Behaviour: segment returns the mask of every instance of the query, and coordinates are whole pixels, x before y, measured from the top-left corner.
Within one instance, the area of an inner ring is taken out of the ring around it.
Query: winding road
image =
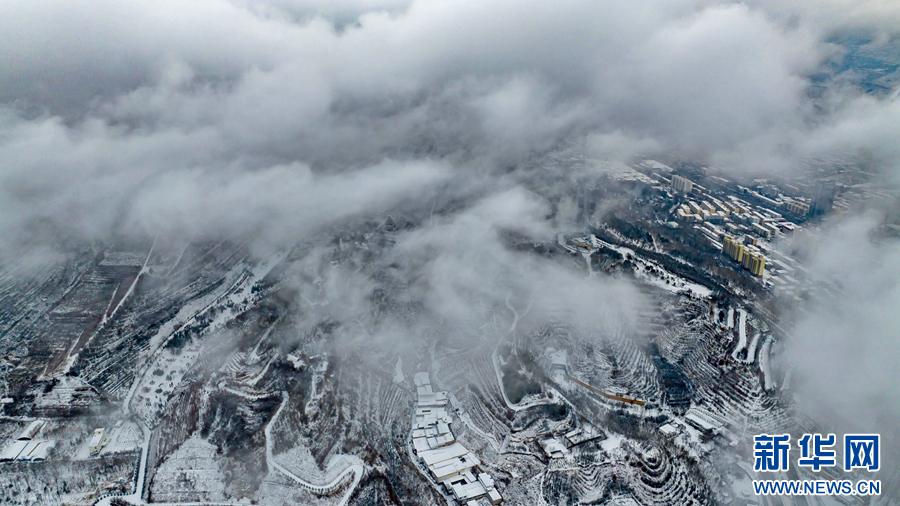
[[[274,454],[271,432],[272,427],[281,414],[289,399],[287,392],[282,392],[282,401],[272,418],[264,429],[266,450],[266,464],[268,469],[277,471],[284,475],[311,492],[318,495],[326,495],[332,493],[344,481],[348,474],[353,474],[353,481],[339,503],[342,506],[346,505],[362,478],[366,468],[361,464],[351,464],[342,471],[332,480],[323,484],[316,484],[299,477],[276,461]]]

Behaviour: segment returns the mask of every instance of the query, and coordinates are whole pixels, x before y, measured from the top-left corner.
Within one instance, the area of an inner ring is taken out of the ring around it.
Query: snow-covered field
[[[605,247],[615,251],[632,261],[636,278],[646,283],[671,293],[690,293],[694,298],[706,299],[711,296],[712,290],[705,286],[692,282],[672,273],[656,262],[643,258],[630,248],[609,243],[591,235],[590,240],[595,247]]]
[[[737,360],[740,352],[744,350],[747,346],[746,326],[747,314],[744,309],[738,309],[739,314],[738,331],[738,337],[739,339],[737,345],[732,353],[732,357]]]
[[[194,435],[188,439],[158,467],[153,481],[152,492],[155,501],[168,502],[193,501],[191,502],[221,501],[225,500],[225,477],[216,457],[216,446],[198,436]]]
[[[771,390],[776,386],[771,372],[770,359],[770,355],[772,343],[772,339],[767,339],[763,344],[760,350],[759,357],[759,365],[763,374],[764,382],[764,388],[767,390]]]

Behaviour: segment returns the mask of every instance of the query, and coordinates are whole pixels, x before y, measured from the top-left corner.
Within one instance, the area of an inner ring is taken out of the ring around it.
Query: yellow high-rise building
[[[765,256],[754,247],[747,248],[739,239],[725,235],[723,243],[722,251],[731,258],[739,263],[742,267],[758,277],[763,277],[765,269]]]
[[[765,267],[766,259],[764,255],[757,253],[752,255],[752,260],[749,269],[753,275],[759,277],[763,277],[765,271]]]
[[[744,257],[745,249],[744,245],[738,240],[730,236],[725,236],[723,243],[723,252],[733,259],[741,263]]]
[[[762,253],[755,251],[746,251],[742,261],[742,266],[754,275],[758,277],[762,277],[765,269],[765,257]]]
[[[745,248],[743,244],[736,241],[733,247],[733,251],[732,258],[739,262],[741,262],[746,255]]]

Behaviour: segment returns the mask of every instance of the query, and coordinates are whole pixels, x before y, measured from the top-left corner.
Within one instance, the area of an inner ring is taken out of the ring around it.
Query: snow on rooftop
[[[45,460],[49,454],[50,450],[55,446],[55,441],[31,441],[26,449],[19,455],[18,460],[33,460],[31,461]]]
[[[29,445],[29,441],[25,440],[16,440],[8,444],[0,454],[0,461],[5,461],[12,460],[16,459],[23,450]]]
[[[438,462],[428,467],[438,480],[442,481],[456,474],[462,473],[477,466],[481,463],[477,456],[467,453],[465,455]]]
[[[566,433],[565,437],[572,446],[577,445],[600,437],[604,434],[594,426],[585,422],[581,427],[572,430]]]
[[[545,454],[551,458],[564,458],[568,453],[568,451],[564,444],[555,438],[547,438],[540,441],[540,444]]]
[[[417,401],[411,434],[413,449],[419,458],[436,480],[443,483],[460,503],[471,503],[477,499],[486,495],[492,504],[498,504],[503,499],[494,487],[494,481],[488,473],[480,473],[477,479],[475,475],[481,462],[479,458],[458,442],[450,428],[451,418],[445,407],[451,399],[446,391],[433,392],[428,373],[420,372],[414,375],[414,382],[417,388]]]
[[[461,443],[456,442],[446,447],[425,451],[419,455],[426,465],[430,466],[434,464],[454,458],[463,456],[468,454],[470,452]]]
[[[487,488],[493,488],[495,483],[493,479],[489,474],[485,473],[479,473],[478,480]]]
[[[427,438],[423,437],[415,437],[412,439],[414,451],[418,454],[424,451],[431,449],[428,444]]]
[[[431,406],[438,407],[445,406],[449,401],[447,392],[440,391],[442,392],[420,393],[418,397],[417,405],[421,407],[426,407]]]
[[[723,427],[724,423],[705,410],[695,407],[691,407],[685,415],[685,420],[689,422],[693,425],[705,431],[714,431]]]
[[[472,482],[452,485],[451,490],[454,496],[457,500],[464,501],[480,497],[486,494],[487,490],[481,483],[476,481],[477,482]]]
[[[667,423],[659,427],[659,431],[664,435],[668,436],[672,436],[677,434],[680,432],[678,427],[671,423]]]
[[[98,445],[105,433],[105,429],[101,427],[94,430],[90,442],[92,446]]]

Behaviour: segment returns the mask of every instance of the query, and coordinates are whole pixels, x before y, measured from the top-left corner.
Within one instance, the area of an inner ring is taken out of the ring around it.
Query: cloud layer
[[[825,81],[823,93],[813,93],[813,75],[832,74],[845,49],[832,42],[839,35],[864,33],[876,50],[897,41],[900,7],[890,0],[730,1],[694,0],[527,1],[277,0],[262,2],[215,0],[96,0],[89,5],[51,0],[0,4],[0,263],[68,240],[98,242],[135,238],[250,240],[279,247],[356,216],[378,216],[399,208],[430,226],[404,235],[392,252],[433,322],[457,322],[462,335],[466,319],[486,320],[512,298],[514,308],[536,300],[536,320],[551,318],[562,305],[574,322],[613,333],[642,299],[628,285],[588,283],[569,271],[508,251],[496,236],[499,229],[516,228],[534,237],[553,237],[545,201],[522,188],[530,177],[552,182],[565,180],[573,168],[525,163],[563,144],[583,144],[591,156],[624,161],[635,155],[658,155],[716,165],[741,179],[760,174],[790,174],[809,159],[864,156],[886,181],[900,182],[900,101],[896,92],[872,97],[847,80]],[[852,352],[873,376],[888,371],[898,352],[885,330],[900,328],[895,318],[898,265],[896,243],[868,243],[857,235],[871,228],[865,220],[836,228],[833,237],[860,248],[841,253],[857,261],[845,291],[857,304],[848,307],[828,299],[797,323],[797,358],[800,379],[819,381],[815,366]],[[371,302],[358,297],[375,286],[365,276],[312,264],[297,266],[325,279],[317,312],[349,311],[365,323]],[[861,380],[829,385],[850,395],[866,386]],[[833,260],[827,254],[810,260],[828,276]],[[598,316],[593,300],[616,301]],[[862,345],[849,346],[846,335],[861,336]],[[896,411],[884,410],[875,415],[896,419]],[[388,324],[369,332],[395,333]]]
[[[803,311],[791,314],[791,336],[787,342],[786,365],[793,369],[792,390],[800,408],[831,432],[881,432],[885,438],[886,452],[896,456],[899,452],[897,422],[900,417],[900,392],[897,388],[896,364],[900,356],[900,345],[897,334],[900,324],[900,242],[896,236],[885,237],[879,226],[883,221],[884,215],[868,214],[843,218],[831,224],[819,236],[804,243],[805,261],[811,279],[820,288],[812,294],[813,299]]]
[[[824,114],[808,98],[809,77],[835,50],[823,40],[841,27],[840,16],[817,12],[801,2],[791,10],[762,2],[656,1],[648,3],[568,1],[560,2],[289,2],[253,3],[203,0],[196,2],[98,2],[89,9],[69,2],[38,2],[0,7],[0,153],[4,168],[0,176],[0,235],[17,242],[40,219],[94,238],[124,225],[150,235],[168,231],[246,230],[267,223],[280,230],[308,205],[319,208],[305,193],[331,199],[339,184],[347,184],[347,196],[375,183],[378,203],[434,184],[435,162],[464,177],[508,167],[560,142],[585,137],[614,157],[628,157],[640,150],[720,163],[739,172],[782,171],[797,159],[832,149],[834,137],[843,140],[840,150],[892,147],[891,134],[872,135],[872,131],[897,131],[897,103],[842,93]],[[895,8],[871,1],[859,7],[848,28]],[[358,212],[367,207],[366,194],[353,206],[337,206]]]

